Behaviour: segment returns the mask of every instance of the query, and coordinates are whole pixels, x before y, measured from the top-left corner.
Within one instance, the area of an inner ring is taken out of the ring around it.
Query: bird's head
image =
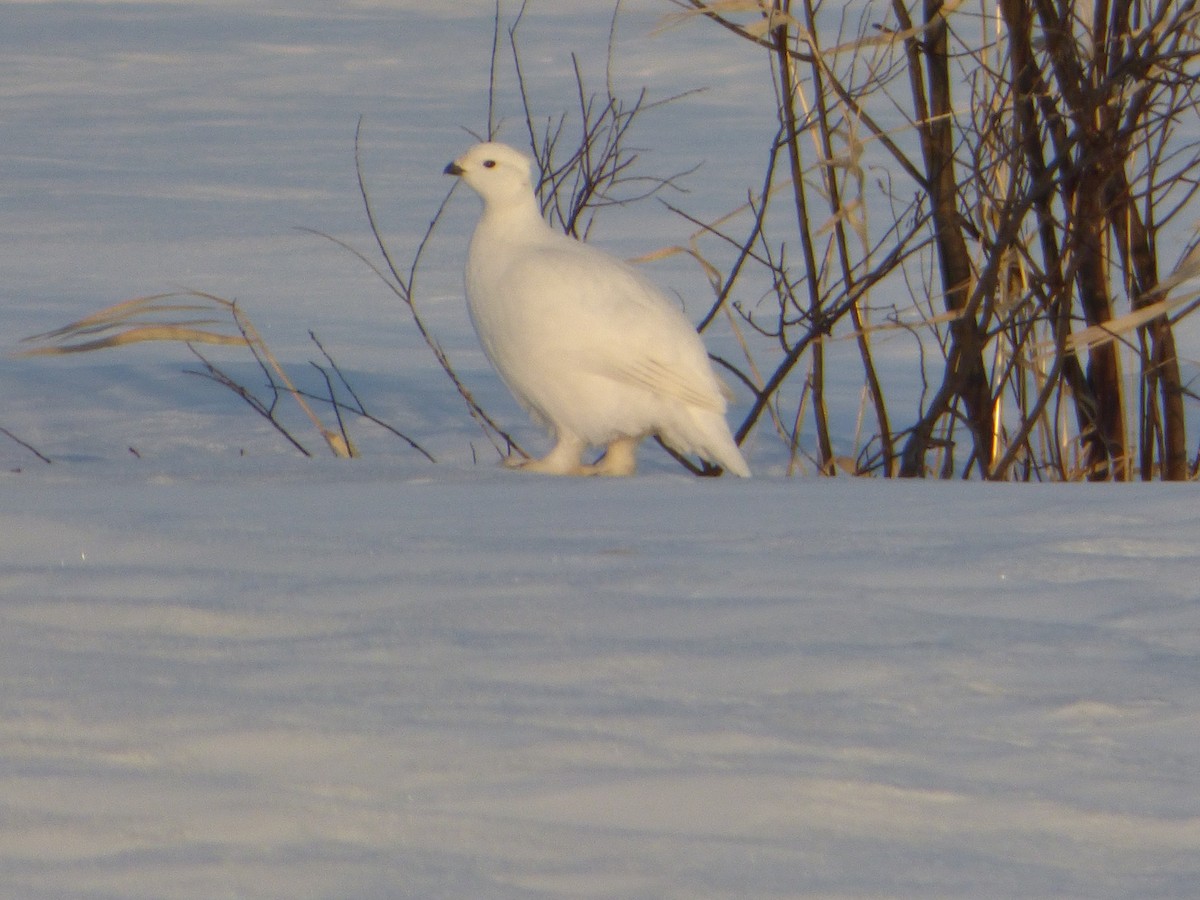
[[[532,195],[531,169],[532,165],[531,158],[507,145],[495,142],[484,142],[476,145],[445,167],[444,174],[458,176],[482,197],[488,205],[495,203],[504,205],[517,202],[526,202]]]

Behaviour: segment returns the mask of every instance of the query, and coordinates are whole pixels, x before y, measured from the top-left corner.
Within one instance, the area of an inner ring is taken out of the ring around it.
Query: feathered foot
[[[509,456],[504,461],[504,465],[524,471],[563,476],[582,476],[627,477],[635,474],[637,465],[636,450],[640,439],[627,437],[618,438],[609,444],[604,454],[595,464],[587,465],[580,461],[585,445],[572,437],[566,438],[560,437],[554,448],[542,459],[525,459]]]
[[[635,474],[637,465],[636,453],[640,438],[623,437],[610,442],[603,456],[593,465],[587,468],[594,470],[589,474],[613,477],[627,477]]]
[[[519,469],[523,471],[562,476],[578,476],[595,474],[593,470],[595,467],[582,464],[581,457],[585,447],[582,441],[572,435],[560,435],[554,448],[545,456],[539,459],[524,459],[512,456],[505,458],[504,463],[506,467]]]

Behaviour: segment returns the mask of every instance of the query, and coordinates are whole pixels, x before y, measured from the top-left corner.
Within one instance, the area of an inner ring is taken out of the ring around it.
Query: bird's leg
[[[594,465],[589,467],[591,474],[620,477],[635,475],[637,463],[636,453],[640,438],[632,437],[621,437],[610,442],[604,454]]]
[[[522,460],[511,457],[505,460],[505,465],[525,471],[557,475],[591,475],[594,467],[582,465],[580,460],[585,447],[584,442],[575,435],[563,432],[557,434],[557,442],[551,451],[541,459]]]

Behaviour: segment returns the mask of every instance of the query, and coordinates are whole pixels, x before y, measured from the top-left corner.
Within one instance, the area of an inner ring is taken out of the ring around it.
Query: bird
[[[457,176],[478,194],[484,205],[468,246],[465,279],[469,315],[485,354],[513,396],[535,421],[551,430],[555,445],[543,458],[508,457],[506,465],[553,475],[631,476],[636,473],[638,443],[651,434],[680,454],[694,454],[740,477],[750,477],[750,470],[724,418],[731,393],[714,370],[700,336],[678,306],[638,270],[602,250],[554,229],[542,215],[532,184],[533,158],[505,144],[489,141],[477,144],[446,166],[443,174]],[[595,463],[582,462],[589,447],[605,449]]]

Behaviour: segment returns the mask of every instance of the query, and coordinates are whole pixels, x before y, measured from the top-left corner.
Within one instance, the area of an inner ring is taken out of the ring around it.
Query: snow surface
[[[290,367],[304,370],[314,327],[374,410],[432,448],[435,466],[390,437],[356,425],[364,460],[303,459],[219,387],[180,372],[189,362],[176,346],[141,347],[69,359],[0,360],[1,425],[53,460],[49,465],[0,434],[0,896],[16,898],[1037,897],[1194,897],[1200,878],[1200,524],[1193,486],[1033,486],[787,479],[767,442],[751,450],[752,482],[694,480],[649,447],[636,480],[548,480],[500,470],[394,302],[345,252],[291,228],[317,227],[369,249],[354,182],[351,140],[359,112],[367,114],[363,162],[398,256],[414,243],[448,186],[438,173],[482,122],[491,3],[229,2],[8,2],[0,8],[4,332],[14,341],[131,296],[184,285],[238,298]],[[621,76],[668,94],[710,77],[713,89],[665,112],[642,136],[654,160],[678,144],[719,155],[723,121],[758,128],[747,85],[758,65],[704,28],[649,35],[663,5],[632,2],[623,21]],[[488,371],[465,321],[459,274],[475,201],[456,197],[425,276],[427,313],[474,389],[533,446],[540,440]],[[602,63],[608,20],[591,4],[534,3],[524,36],[532,87],[568,107],[570,50]],[[599,239],[631,254],[679,239],[678,222],[641,207],[601,219]],[[254,372],[233,353],[219,358],[243,376]],[[688,275],[665,265],[654,274],[673,283]],[[705,190],[741,177],[730,165]]]

